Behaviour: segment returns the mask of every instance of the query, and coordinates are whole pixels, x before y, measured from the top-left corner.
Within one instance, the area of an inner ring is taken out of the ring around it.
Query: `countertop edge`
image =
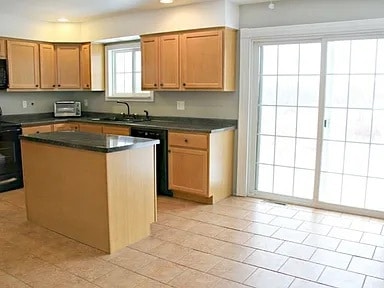
[[[80,144],[75,144],[56,140],[50,139],[45,139],[34,137],[32,133],[31,135],[19,135],[20,140],[42,143],[57,146],[65,147],[77,149],[105,153],[109,153],[128,150],[138,149],[148,147],[159,144],[161,142],[158,140],[154,140],[142,142],[124,146],[109,148],[102,147],[96,146],[91,146]],[[124,137],[131,137],[129,136],[121,136]],[[56,132],[51,132],[54,133]]]

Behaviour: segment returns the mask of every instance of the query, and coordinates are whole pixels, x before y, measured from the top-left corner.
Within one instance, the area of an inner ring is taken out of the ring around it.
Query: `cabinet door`
[[[54,124],[53,129],[53,131],[78,131],[79,129],[79,125],[74,123],[57,123],[59,124]]]
[[[103,134],[123,135],[128,136],[130,135],[130,129],[129,127],[125,127],[107,126],[103,126]]]
[[[160,37],[159,64],[159,79],[160,89],[179,89],[180,82],[179,77],[179,37],[178,33],[173,35],[166,35]]]
[[[170,189],[197,194],[208,197],[208,152],[203,150],[198,150],[170,147],[169,156],[169,185]]]
[[[81,89],[80,72],[80,45],[56,45],[57,69],[57,83],[59,89]]]
[[[5,59],[6,57],[6,40],[4,39],[0,39],[0,59]]]
[[[186,89],[223,89],[223,30],[213,30],[211,31],[206,31],[186,33],[182,34],[181,39],[181,60],[182,86]]]
[[[90,70],[91,72],[90,53],[90,44],[83,44],[81,47],[81,76],[82,88],[85,89],[90,89],[91,87],[91,75]]]
[[[103,131],[103,126],[101,125],[89,124],[85,124],[81,123],[79,126],[79,130],[82,132],[100,133],[104,132]]]
[[[50,44],[40,44],[39,49],[40,47],[40,74],[41,88],[44,89],[54,89],[56,85],[56,73],[55,56],[55,52],[54,45]]]
[[[155,36],[153,37],[145,37],[145,36],[141,38],[141,44],[142,66],[142,90],[148,89],[152,90],[158,88],[158,76],[159,72],[158,70],[159,56],[158,52],[159,48],[159,38]]]
[[[48,132],[52,132],[52,125],[41,125],[41,126],[23,127],[22,130],[22,134],[25,135],[30,134],[43,133]]]
[[[35,89],[39,87],[40,80],[39,77],[39,47],[37,43],[15,41],[7,40],[8,59],[9,81],[9,88],[22,89]]]

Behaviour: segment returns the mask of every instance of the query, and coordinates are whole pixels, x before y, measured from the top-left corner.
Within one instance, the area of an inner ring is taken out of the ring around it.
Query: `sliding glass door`
[[[328,42],[327,57],[327,68],[325,100],[322,159],[320,176],[319,201],[354,207],[384,211],[384,196],[383,192],[384,182],[384,171],[382,167],[384,160],[384,39],[368,39],[366,40],[336,41]]]
[[[355,40],[322,40],[321,42],[266,45],[259,45],[259,66],[258,80],[259,86],[256,140],[255,189],[249,194],[276,199],[290,199],[294,202],[321,203],[373,210],[384,211],[384,170],[381,166],[384,161],[384,39],[357,39]]]
[[[260,54],[261,71],[259,80],[260,86],[260,94],[258,106],[257,160],[256,169],[257,173],[256,190],[268,193],[312,199],[315,180],[316,149],[317,137],[319,92],[320,83],[321,43],[302,43],[298,44],[266,45],[261,47]]]

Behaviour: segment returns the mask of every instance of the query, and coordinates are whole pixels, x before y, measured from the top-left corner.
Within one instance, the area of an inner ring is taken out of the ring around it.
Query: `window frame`
[[[113,101],[126,100],[140,102],[154,102],[154,91],[141,91],[141,93],[116,93],[115,80],[116,73],[115,68],[115,59],[116,51],[125,49],[132,50],[136,50],[141,49],[140,41],[133,41],[129,42],[124,42],[109,44],[105,45],[105,101]],[[136,62],[132,61],[132,66],[134,66]],[[142,79],[141,71],[140,76]],[[134,80],[132,84],[134,85]]]

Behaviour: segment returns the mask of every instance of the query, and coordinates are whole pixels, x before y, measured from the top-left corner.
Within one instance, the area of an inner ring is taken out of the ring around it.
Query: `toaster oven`
[[[77,101],[58,101],[54,103],[54,116],[57,117],[80,117],[81,115],[81,102]]]

